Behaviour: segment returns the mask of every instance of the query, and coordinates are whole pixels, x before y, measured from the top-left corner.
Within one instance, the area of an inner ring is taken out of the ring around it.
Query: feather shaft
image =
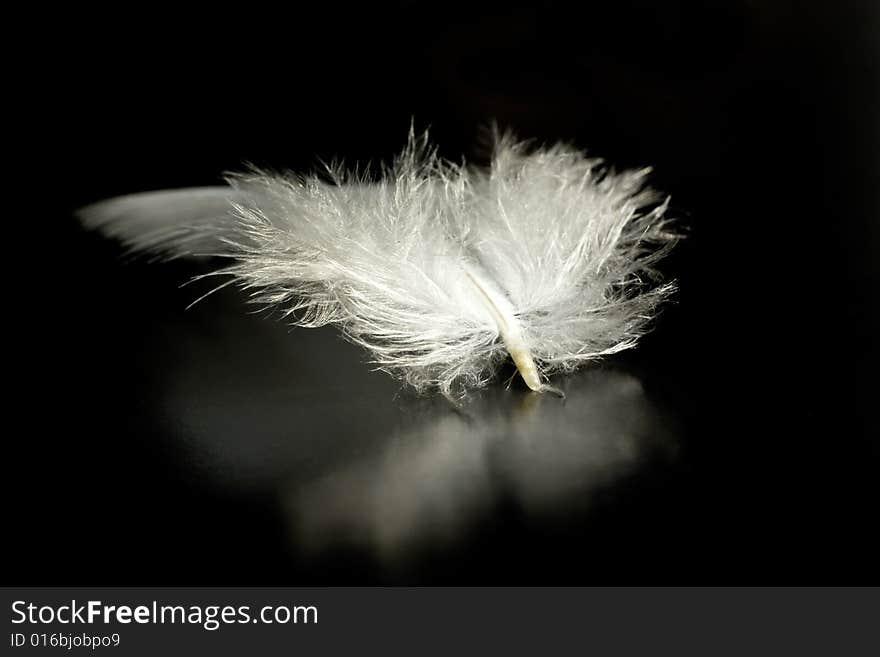
[[[489,283],[487,279],[480,277],[473,267],[466,267],[465,272],[468,279],[479,293],[479,297],[497,325],[500,337],[525,383],[532,391],[541,391],[543,387],[535,362],[523,339],[522,327],[506,298]]]

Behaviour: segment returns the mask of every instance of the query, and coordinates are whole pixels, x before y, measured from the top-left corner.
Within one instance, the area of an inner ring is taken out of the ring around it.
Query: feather
[[[668,201],[646,185],[647,169],[617,172],[565,145],[533,149],[508,137],[498,137],[488,171],[446,162],[428,145],[427,134],[417,137],[411,131],[408,145],[395,162],[373,178],[328,165],[326,176],[276,175],[256,170],[228,177],[229,186],[139,194],[101,202],[79,211],[85,225],[122,240],[131,249],[172,257],[202,253],[229,257],[232,263],[215,273],[231,276],[258,303],[279,307],[291,323],[305,328],[336,324],[347,338],[367,349],[376,365],[421,391],[434,388],[451,397],[488,383],[509,355],[531,390],[560,392],[546,383],[547,376],[634,346],[661,302],[673,292],[673,283],[662,283],[654,265],[677,241],[666,215]]]

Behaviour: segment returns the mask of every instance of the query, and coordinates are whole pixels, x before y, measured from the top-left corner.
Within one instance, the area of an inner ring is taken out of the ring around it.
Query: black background
[[[14,104],[25,112],[7,125],[10,139],[23,147],[7,197],[7,322],[21,329],[8,344],[7,531],[11,579],[20,584],[52,584],[615,583],[878,583],[876,524],[878,457],[874,375],[877,229],[880,207],[880,89],[877,9],[870,4],[772,2],[626,2],[487,9],[413,5],[251,12],[244,6],[194,17],[143,8],[116,14],[53,14],[52,22],[19,24],[28,45],[10,59]],[[309,449],[332,415],[344,459],[365,457],[414,412],[421,420],[447,413],[435,401],[410,398],[327,331],[310,338],[241,312],[234,292],[184,313],[196,292],[176,286],[194,273],[194,265],[125,263],[117,245],[79,230],[71,210],[109,195],[213,183],[245,161],[304,172],[323,159],[386,160],[401,148],[411,119],[430,130],[443,155],[480,160],[482,127],[491,119],[537,141],[567,140],[620,166],[654,165],[654,185],[668,192],[691,233],[664,267],[682,290],[643,347],[598,369],[635,376],[675,434],[675,455],[604,486],[588,509],[537,522],[503,491],[492,496],[489,510],[450,543],[389,566],[352,547],[305,557],[290,538],[276,494],[235,469],[236,447],[212,447],[232,459],[213,467],[196,434],[264,445],[253,459],[296,459],[298,472],[333,469],[335,443]],[[272,339],[282,334],[313,356],[304,371],[285,371]],[[206,409],[202,426],[180,429],[167,409],[173,396]],[[294,382],[309,375],[319,382],[310,396]],[[295,392],[265,396],[289,376]],[[299,436],[294,454],[278,443]],[[289,421],[298,435],[279,437]],[[227,479],[205,475],[227,468]]]

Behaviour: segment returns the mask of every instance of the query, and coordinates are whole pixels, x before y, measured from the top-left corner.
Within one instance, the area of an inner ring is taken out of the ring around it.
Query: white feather
[[[571,370],[588,361],[634,346],[658,304],[673,291],[673,284],[661,284],[653,266],[675,242],[660,196],[644,184],[648,170],[616,172],[566,146],[530,150],[508,138],[499,138],[488,172],[444,162],[427,145],[427,136],[411,136],[406,150],[375,181],[328,166],[329,181],[296,175],[273,175],[257,171],[229,178],[230,186],[133,195],[98,203],[79,212],[85,224],[121,240],[133,249],[174,256],[206,253],[231,257],[234,263],[218,272],[232,276],[259,302],[276,306],[297,326],[338,325],[349,339],[366,348],[378,366],[421,390],[436,388],[448,396],[486,384],[510,354],[530,389],[556,391],[542,381],[553,372]]]

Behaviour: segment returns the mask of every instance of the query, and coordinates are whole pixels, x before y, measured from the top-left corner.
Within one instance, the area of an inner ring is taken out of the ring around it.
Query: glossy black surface
[[[379,11],[301,13],[245,29],[247,17],[219,15],[213,28],[139,18],[120,31],[92,27],[84,15],[45,36],[51,68],[32,62],[15,73],[29,112],[10,130],[27,150],[8,198],[7,305],[15,335],[8,341],[7,572],[19,584],[648,583],[877,583],[878,434],[875,409],[878,187],[878,54],[874,13],[839,3],[787,10],[782,3],[623,3],[571,11],[560,6],[461,16],[402,5]],[[417,397],[366,364],[364,355],[331,329],[293,330],[249,306],[230,288],[185,311],[203,289],[178,286],[210,264],[127,262],[115,244],[79,231],[69,212],[104,196],[156,188],[209,184],[244,161],[305,171],[320,158],[384,159],[401,147],[411,117],[432,128],[444,155],[480,159],[480,123],[493,117],[527,137],[570,140],[622,166],[655,164],[655,185],[668,191],[691,234],[664,267],[682,288],[642,347],[560,381],[568,400],[531,395],[504,371],[497,383],[458,408],[439,397]]]

